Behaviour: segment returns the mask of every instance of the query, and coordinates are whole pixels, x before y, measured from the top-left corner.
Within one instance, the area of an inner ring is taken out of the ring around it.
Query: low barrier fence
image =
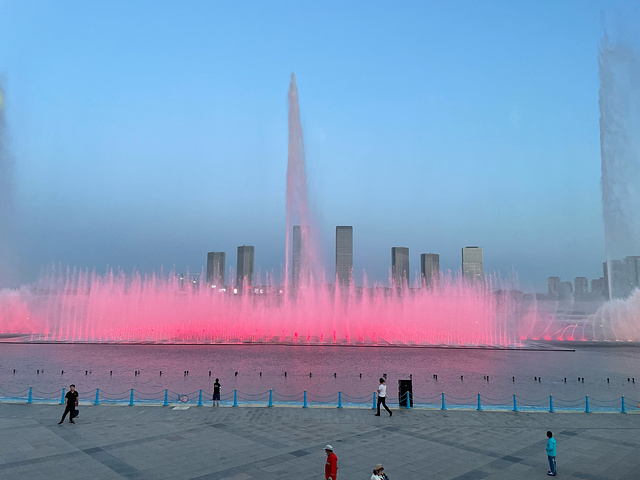
[[[515,394],[510,397],[494,398],[479,394],[468,397],[454,397],[445,393],[424,397],[407,393],[399,397],[387,396],[388,405],[398,404],[407,409],[415,408],[449,410],[457,409],[462,410],[534,411],[545,411],[550,412],[563,411],[640,413],[640,401],[623,396],[616,399],[599,399],[587,396],[568,399],[551,396],[538,399],[524,398]],[[280,394],[273,389],[258,393],[242,392],[236,389],[221,395],[220,405],[237,407],[242,405],[272,407],[276,405],[298,406],[305,408],[316,406],[325,407],[355,407],[377,409],[376,393],[363,396],[353,396],[340,391],[326,395],[313,394],[305,390],[293,395]],[[134,389],[117,392],[108,392],[98,388],[81,394],[81,404],[153,405],[174,406],[180,405],[193,406],[212,405],[211,394],[207,391],[178,392],[167,389],[156,392],[145,392]],[[42,392],[31,387],[18,391],[10,391],[0,387],[0,402],[52,404],[65,404],[66,387],[52,392]]]

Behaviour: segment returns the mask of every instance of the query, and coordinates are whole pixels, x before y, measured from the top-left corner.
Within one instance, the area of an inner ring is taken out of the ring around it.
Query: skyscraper
[[[577,298],[585,297],[588,293],[588,287],[589,285],[587,277],[576,277],[574,280],[574,296]]]
[[[206,277],[207,285],[210,286],[224,287],[225,275],[225,259],[226,255],[225,252],[208,252],[207,257],[207,264]]]
[[[244,246],[238,246],[237,251],[237,264],[236,287],[240,293],[245,285],[249,287],[253,285],[254,265],[254,253],[255,247],[243,245]]]
[[[484,281],[483,264],[483,251],[481,247],[475,246],[469,246],[462,249],[462,272],[464,278],[470,281]]]
[[[421,254],[421,275],[422,281],[424,285],[430,287],[439,280],[439,254],[428,253],[430,254]]]
[[[352,280],[353,264],[353,226],[336,226],[336,252],[335,256],[336,266],[336,281],[339,286],[349,286]]]
[[[638,288],[640,288],[640,256],[627,256],[625,259],[625,263],[628,276],[630,284],[631,290]]]
[[[548,277],[548,296],[557,298],[558,297],[560,293],[560,289],[561,281],[560,277]]]
[[[573,293],[573,286],[571,282],[569,281],[565,281],[560,283],[560,298],[563,299],[568,299],[572,297]]]
[[[310,232],[308,226],[294,226],[293,229],[292,254],[292,288],[297,289],[300,285],[308,286],[310,281],[310,276],[308,252],[307,246],[309,241],[309,236]]]
[[[409,285],[409,248],[405,247],[392,247],[391,255],[392,257],[392,282],[396,287],[400,288],[404,285]]]
[[[591,289],[592,295],[596,297],[601,296],[603,296],[606,291],[605,281],[604,277],[599,277],[601,278],[591,280]]]
[[[633,260],[616,260],[614,259],[603,263],[603,268],[607,291],[608,298],[626,298],[631,292],[633,288],[631,275],[633,274]],[[626,257],[632,259],[633,257]]]

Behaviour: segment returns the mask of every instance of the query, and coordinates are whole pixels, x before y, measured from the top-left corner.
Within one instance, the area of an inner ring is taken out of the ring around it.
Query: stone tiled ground
[[[640,479],[640,414],[529,413],[423,410],[395,410],[394,416],[375,417],[370,409],[267,407],[192,407],[182,410],[156,406],[81,406],[81,416],[74,425],[56,425],[63,407],[43,405],[0,404],[0,478],[43,479],[144,479],[235,480],[266,479],[291,480],[322,479],[324,460],[323,445],[332,443],[339,458],[339,480],[369,479],[373,465],[382,462],[391,480],[424,479],[529,479],[546,478],[545,432],[550,429],[558,436],[558,477],[584,479]]]

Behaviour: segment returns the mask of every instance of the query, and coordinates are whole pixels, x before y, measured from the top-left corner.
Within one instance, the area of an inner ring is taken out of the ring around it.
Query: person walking
[[[69,423],[74,424],[73,417],[74,412],[75,408],[78,404],[78,393],[75,389],[75,384],[71,384],[69,392],[65,395],[66,401],[66,405],[65,410],[61,419],[57,424],[62,424],[68,412],[69,414]]]
[[[380,386],[379,384],[378,390],[377,411],[376,416],[380,416],[380,409],[381,403],[390,416],[392,416],[392,411],[387,407],[386,402],[386,383],[384,378],[379,378]]]
[[[213,394],[213,405],[211,406],[219,406],[220,398],[220,389],[221,385],[218,378],[215,379]]]
[[[325,465],[325,480],[336,480],[337,476],[337,462],[338,458],[333,451],[333,447],[330,445],[326,445],[324,450],[327,455],[327,459]]]
[[[374,467],[372,475],[370,480],[388,480],[388,478],[384,472],[384,470],[383,465],[379,464],[378,464]]]
[[[546,474],[549,476],[556,476],[557,472],[556,471],[556,451],[557,443],[551,431],[547,431],[547,435],[548,439],[547,441],[546,448],[547,455],[550,471]]]

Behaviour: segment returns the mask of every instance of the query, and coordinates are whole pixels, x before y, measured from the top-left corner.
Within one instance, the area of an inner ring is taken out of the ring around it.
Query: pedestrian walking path
[[[391,480],[434,479],[516,479],[521,480],[545,478],[548,466],[545,450],[546,430],[552,430],[558,442],[557,463],[559,477],[570,479],[637,479],[640,468],[640,414],[455,411],[392,408],[395,415],[375,417],[371,409],[275,407],[202,407],[82,405],[75,425],[57,425],[64,406],[0,404],[0,478],[48,479],[217,480],[249,480],[253,479],[307,480],[324,478],[325,444],[332,444],[338,457],[338,480],[369,480],[374,465],[382,463]]]

